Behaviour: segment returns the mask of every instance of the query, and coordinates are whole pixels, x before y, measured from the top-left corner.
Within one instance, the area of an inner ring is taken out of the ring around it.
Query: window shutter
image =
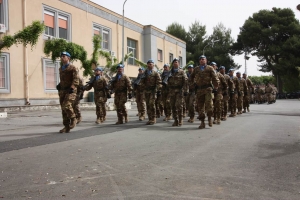
[[[45,26],[49,27],[54,28],[54,13],[48,12],[44,12],[44,22]]]

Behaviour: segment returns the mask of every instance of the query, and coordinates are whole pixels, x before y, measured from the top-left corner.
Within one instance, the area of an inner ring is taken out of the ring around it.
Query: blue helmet
[[[199,58],[199,60],[203,58],[207,58],[206,57],[205,55],[201,55]]]
[[[218,69],[226,69],[224,68],[226,67],[222,66]]]
[[[95,71],[103,71],[103,68],[99,66],[98,67],[93,70]]]
[[[188,65],[187,69],[188,68],[194,68],[194,66],[192,65]]]
[[[70,59],[71,55],[67,52],[65,51],[60,53],[62,54],[59,56],[65,55],[69,57]]]
[[[211,62],[211,66],[212,65],[218,66],[217,65],[215,62]]]
[[[118,64],[116,68],[118,69],[119,68],[124,68],[124,65],[120,64]]]
[[[153,59],[149,59],[147,62],[147,64],[150,63],[154,63],[154,60]]]

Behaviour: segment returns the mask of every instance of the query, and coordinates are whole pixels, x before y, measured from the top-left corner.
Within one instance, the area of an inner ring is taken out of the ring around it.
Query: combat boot
[[[248,108],[247,106],[247,111],[250,112],[249,106]]]
[[[217,122],[216,118],[215,120],[214,118],[213,124],[216,124]]]
[[[232,113],[228,116],[231,117],[235,117],[236,116],[234,112],[230,112]]]
[[[104,118],[102,117],[100,117],[100,122],[103,123],[104,122]]]
[[[100,116],[99,118],[98,116],[95,122],[96,124],[100,124],[101,122]]]
[[[124,117],[125,119],[125,123],[128,123],[128,117],[127,113]]]
[[[221,124],[221,120],[219,119],[217,119],[216,124],[219,125]]]
[[[154,125],[155,122],[154,121],[155,118],[151,118],[153,117],[149,118],[149,121],[145,124],[148,125]]]
[[[183,124],[183,116],[180,115],[178,121],[178,126],[182,126]]]
[[[246,109],[245,107],[243,113],[246,113]]]
[[[166,116],[163,120],[164,121],[168,121],[172,118],[170,116]]]
[[[77,119],[77,124],[78,124],[82,121],[82,117],[80,115]]]
[[[179,124],[177,119],[175,119],[173,124],[171,125],[174,126],[178,126]]]
[[[75,117],[73,118],[71,118],[71,122],[70,123],[69,128],[72,129],[76,126],[77,121]]]
[[[137,113],[136,116],[140,116],[140,113]]]
[[[201,120],[201,123],[199,127],[198,128],[200,129],[204,129],[205,127],[205,125],[204,120]]]
[[[188,122],[193,123],[194,121],[194,117],[190,117],[190,120],[189,118]]]
[[[69,133],[70,131],[70,130],[69,126],[65,126],[64,128],[59,131],[59,133]]]
[[[139,116],[139,121],[141,121],[145,120],[145,117],[144,113],[141,113]]]
[[[123,124],[123,116],[119,113],[117,113],[118,119],[118,121],[114,124],[118,125],[119,124]]]
[[[211,117],[208,117],[208,123],[211,128],[212,126],[212,121]]]

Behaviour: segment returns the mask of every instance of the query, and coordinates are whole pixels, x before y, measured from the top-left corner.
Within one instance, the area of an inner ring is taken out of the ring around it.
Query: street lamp
[[[123,6],[123,20],[122,27],[123,25],[122,30],[122,63],[124,67],[124,7],[127,0],[125,0]]]
[[[220,41],[219,38],[218,40],[212,41],[206,45],[203,49],[203,54],[201,55],[205,55],[204,52],[205,48],[210,45],[214,44],[216,42]]]

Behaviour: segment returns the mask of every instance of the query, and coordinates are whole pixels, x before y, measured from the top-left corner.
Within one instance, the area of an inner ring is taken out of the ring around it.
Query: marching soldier
[[[197,109],[199,114],[199,118],[201,122],[199,129],[201,129],[205,128],[205,122],[204,124],[205,116],[205,111],[207,114],[208,120],[210,128],[212,125],[212,120],[211,118],[213,114],[213,104],[212,100],[213,98],[213,94],[212,92],[216,93],[218,89],[219,82],[220,82],[214,70],[211,66],[207,65],[207,61],[206,57],[203,55],[199,57],[199,66],[195,68],[192,74],[191,73],[192,82],[195,82],[197,89],[197,94],[196,98],[197,104]]]
[[[171,119],[171,109],[170,100],[168,96],[169,90],[169,89],[166,84],[163,84],[162,87],[161,92],[163,105],[165,117],[163,120],[163,121],[167,121]],[[164,64],[163,68],[165,69],[161,75],[161,80],[164,80],[166,76],[168,76],[170,68],[169,64]]]
[[[86,87],[83,88],[87,91],[88,91],[93,88],[94,88],[94,100],[96,107],[96,115],[97,117],[95,123],[99,124],[104,122],[105,118],[106,109],[105,107],[107,99],[108,93],[109,93],[108,88],[108,83],[106,79],[101,73],[103,70],[102,68],[98,66],[94,71],[95,76],[93,78]]]
[[[187,109],[188,107],[188,113],[190,118],[189,118],[188,122],[192,123],[194,122],[195,112],[195,84],[196,83],[192,82],[191,75],[193,73],[194,69],[193,65],[189,65],[188,68],[187,76],[188,78],[188,86],[189,92],[186,99]]]
[[[230,95],[234,95],[235,93],[235,86],[232,80],[228,74],[225,74],[225,67],[223,66],[222,65],[219,69],[219,71],[224,77],[228,87],[228,90],[223,92],[223,96],[222,109],[222,115],[221,120],[225,121],[227,120],[228,106],[229,97],[228,93],[229,91]]]
[[[230,95],[230,99],[229,103],[230,101],[231,115],[230,113],[229,117],[234,117],[236,116],[237,102],[237,95],[239,91],[240,85],[237,77],[233,75],[234,73],[234,69],[229,69],[229,74],[230,78],[234,85],[234,94],[233,91]]]
[[[221,123],[222,109],[223,95],[226,96],[227,96],[228,92],[228,86],[226,81],[223,75],[219,72],[217,72],[217,64],[214,62],[212,62],[211,65],[214,69],[217,76],[220,81],[220,83],[217,91],[215,94],[213,104],[214,102],[214,119],[213,124],[219,124]]]
[[[265,89],[265,90],[267,101],[268,104],[272,104],[273,100],[272,98],[273,98],[274,89],[273,88],[269,83],[267,83]]]
[[[125,118],[125,123],[129,122],[128,121],[128,116],[125,104],[127,101],[127,93],[128,95],[128,99],[132,99],[132,87],[131,82],[128,76],[123,73],[123,68],[125,67],[121,64],[117,64],[117,72],[116,76],[112,79],[109,89],[115,91],[114,104],[116,105],[116,109],[118,120],[115,124],[123,124],[123,118]]]
[[[237,114],[242,114],[243,105],[243,101],[244,95],[248,95],[248,89],[247,85],[246,80],[241,77],[241,73],[239,72],[237,72],[236,75],[238,79],[240,87],[239,87],[237,103],[237,107],[238,111]]]
[[[157,95],[157,97],[155,101],[156,113],[156,118],[161,118],[159,117],[163,116],[163,109],[164,111],[163,106],[162,95],[160,94],[161,95]],[[159,70],[157,71],[160,77],[161,77],[161,74]]]
[[[144,72],[144,68],[140,67],[142,68],[139,68],[139,73],[136,80],[134,84],[134,89],[136,100],[138,111],[139,120],[142,121],[145,119],[145,114],[146,110],[145,99],[144,92],[140,81],[142,77]]]
[[[187,82],[187,77],[185,73],[182,69],[179,69],[179,61],[176,57],[172,62],[171,76],[168,78],[168,82],[167,82],[169,89],[169,97],[172,110],[173,117],[175,122],[171,125],[174,126],[182,126],[183,122],[182,120],[183,118],[183,100],[184,96],[187,96],[187,89],[188,91]]]
[[[79,84],[77,88],[76,101],[75,99],[74,104],[73,106],[76,117],[77,124],[79,124],[81,122],[82,118],[80,109],[79,104],[81,99],[83,99],[83,95],[84,91],[83,86],[83,82],[82,78],[79,78]]]
[[[244,94],[244,99],[243,106],[244,110],[243,113],[246,113],[246,108],[249,113],[250,111],[249,106],[250,108],[251,95],[254,94],[254,86],[251,80],[248,78],[246,73],[243,73],[243,77],[246,81],[246,82],[248,89],[247,93],[249,94],[245,95]]]
[[[143,79],[142,78],[142,83],[144,90],[145,97],[147,110],[148,119],[149,119],[146,125],[152,125],[156,123],[156,116],[155,101],[157,97],[157,95],[161,95],[161,90],[160,92],[161,86],[161,79],[158,73],[154,69],[153,71],[154,65],[154,61],[151,59],[147,61],[147,71],[146,69],[144,73],[145,75]]]
[[[76,126],[77,121],[76,120],[76,115],[73,108],[74,102],[76,98],[77,92],[77,88],[79,84],[79,82],[78,69],[73,65],[70,62],[71,55],[67,52],[62,52],[61,55],[61,60],[62,66],[59,68],[60,82],[57,86],[57,88],[59,92],[59,99],[61,107],[62,112],[63,122],[64,128],[59,131],[61,133],[67,133]]]

